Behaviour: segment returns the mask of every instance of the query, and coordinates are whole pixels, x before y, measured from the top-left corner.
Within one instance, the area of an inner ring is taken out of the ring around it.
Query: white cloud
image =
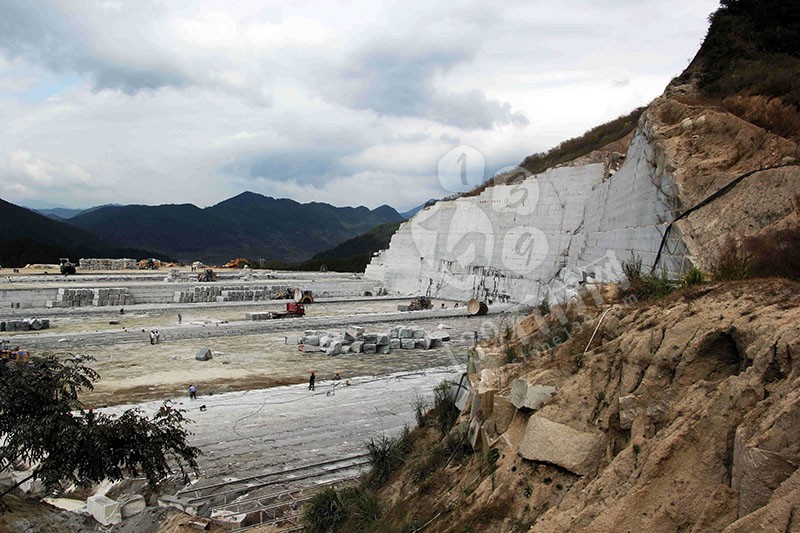
[[[642,1],[506,2],[490,6],[469,0],[446,5],[415,1],[399,4],[356,1],[340,4],[311,0],[299,3],[204,0],[188,3],[164,3],[155,0],[0,2],[0,102],[4,125],[0,132],[0,195],[12,202],[50,196],[69,206],[84,207],[108,202],[213,204],[247,189],[271,195],[374,207],[386,203],[405,210],[437,194],[436,165],[439,157],[460,143],[476,147],[485,156],[488,174],[648,102],[689,62],[706,31],[706,18],[717,2]]]

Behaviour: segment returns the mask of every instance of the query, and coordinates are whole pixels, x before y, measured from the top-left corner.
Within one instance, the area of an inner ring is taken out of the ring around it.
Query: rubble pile
[[[396,349],[421,349],[426,350],[441,346],[443,342],[451,340],[449,334],[441,333],[435,334],[429,334],[422,328],[400,326],[391,328],[387,333],[366,333],[363,327],[352,326],[337,334],[326,331],[306,330],[302,337],[292,336],[286,336],[286,344],[298,344],[301,351],[308,352],[325,352],[326,355],[331,356],[360,353],[371,354],[387,354]]]

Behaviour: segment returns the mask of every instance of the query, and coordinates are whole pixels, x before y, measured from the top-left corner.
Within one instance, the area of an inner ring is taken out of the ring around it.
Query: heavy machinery
[[[24,350],[20,350],[18,346],[13,349],[9,347],[9,340],[4,340],[0,342],[0,360],[5,361],[11,361],[19,363],[23,363],[29,361],[30,357],[30,353]]]
[[[200,282],[212,282],[217,280],[216,273],[212,269],[208,268],[197,274],[197,280]]]
[[[433,308],[432,299],[428,296],[418,296],[412,300],[408,305],[399,305],[397,310],[404,311],[428,310]]]
[[[276,312],[270,313],[270,318],[274,319],[285,318],[299,318],[305,316],[305,308],[302,303],[292,302],[288,302],[286,305],[286,312]]]
[[[239,257],[235,259],[228,262],[223,266],[226,268],[235,268],[239,269],[246,268],[251,268],[251,263],[248,259]]]
[[[70,262],[69,258],[59,258],[60,266],[60,270],[61,274],[66,275],[72,275],[76,273],[76,264],[71,262]]]
[[[161,265],[161,261],[153,258],[149,258],[147,259],[143,259],[138,262],[138,268],[142,270],[155,270],[159,269]]]

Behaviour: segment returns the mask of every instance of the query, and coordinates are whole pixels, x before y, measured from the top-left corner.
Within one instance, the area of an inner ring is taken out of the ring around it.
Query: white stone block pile
[[[44,329],[49,329],[50,325],[49,319],[30,318],[32,319],[16,320],[0,321],[0,332],[27,331],[36,331]]]
[[[299,344],[301,350],[305,352],[324,352],[329,356],[363,353],[368,354],[387,354],[396,349],[421,349],[426,350],[441,346],[443,342],[450,340],[450,336],[445,333],[429,334],[422,328],[400,326],[391,328],[387,333],[366,333],[363,327],[352,326],[339,333],[325,331],[309,330],[305,331],[302,337],[292,336],[286,336],[286,344]]]
[[[274,299],[276,288],[271,285],[256,286],[226,285],[201,285],[188,290],[182,290],[174,291],[173,299],[173,303],[226,302],[265,301]]]
[[[98,258],[81,258],[79,261],[79,268],[83,270],[134,270],[138,269],[138,262],[134,259],[126,258],[120,259]]]

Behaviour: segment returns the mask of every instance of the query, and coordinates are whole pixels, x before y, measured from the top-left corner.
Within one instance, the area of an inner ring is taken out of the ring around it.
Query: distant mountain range
[[[174,257],[183,262],[198,260],[213,264],[223,263],[237,257],[294,262],[304,261],[321,251],[332,248],[381,224],[400,221],[405,218],[391,207],[385,205],[372,210],[365,207],[337,207],[322,203],[303,204],[287,199],[277,199],[250,192],[246,192],[204,209],[190,204],[150,206],[139,205],[107,206],[87,210],[67,220],[67,222],[119,247],[154,250],[157,257],[165,256]]]
[[[82,257],[130,257],[141,258],[154,256],[153,252],[137,249],[127,249],[115,246],[91,233],[66,223],[54,220],[22,207],[17,206],[0,199],[0,211],[4,220],[0,227],[0,265],[7,267],[20,267],[30,263],[58,263],[59,257],[67,257],[74,261]],[[171,260],[171,256],[163,259]]]

